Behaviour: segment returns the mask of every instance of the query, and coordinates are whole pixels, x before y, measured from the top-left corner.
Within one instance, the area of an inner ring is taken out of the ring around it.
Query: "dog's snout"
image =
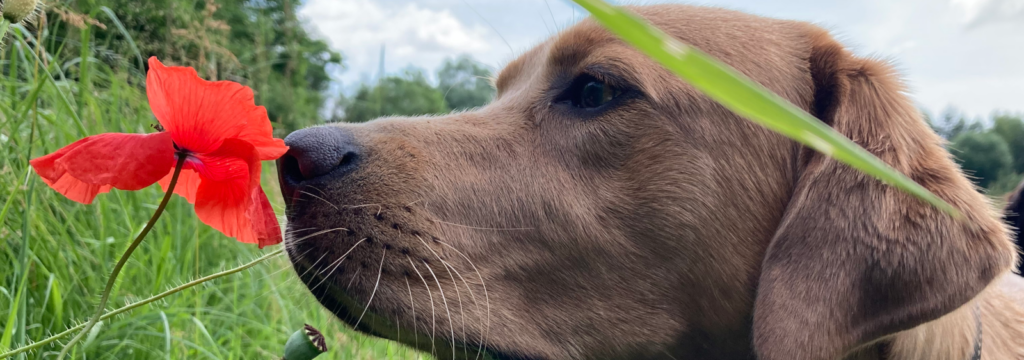
[[[335,178],[341,178],[355,170],[361,156],[360,147],[352,133],[346,129],[335,126],[321,126],[295,131],[286,137],[285,142],[289,149],[287,153],[278,160],[278,169],[281,180],[282,189],[288,194],[302,182],[326,177]]]
[[[322,126],[295,131],[285,138],[285,143],[289,146],[289,150],[284,157],[286,161],[292,160],[297,168],[291,169],[295,174],[303,180],[308,180],[336,172],[348,172],[352,170],[359,156],[359,149],[354,137],[350,132],[338,127],[330,126]]]

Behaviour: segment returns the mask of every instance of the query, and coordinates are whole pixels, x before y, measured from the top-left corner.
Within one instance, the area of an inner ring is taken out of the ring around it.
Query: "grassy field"
[[[92,205],[77,204],[54,192],[29,171],[28,161],[88,135],[109,132],[152,132],[151,125],[157,123],[146,103],[143,71],[131,63],[115,69],[95,60],[87,36],[75,54],[45,53],[33,44],[62,41],[53,37],[24,38],[16,27],[0,57],[0,144],[4,150],[0,165],[0,220],[0,308],[1,350],[31,343],[86,320],[92,312],[109,272],[131,238],[141,230],[163,195],[156,185],[138,192],[115,191],[98,197]],[[323,359],[367,359],[418,358],[422,355],[392,342],[366,337],[343,327],[311,297],[282,256],[240,273],[190,289],[102,324],[73,350],[74,359],[279,359],[286,338],[306,322],[324,331],[331,351]],[[239,243],[198,222],[188,202],[176,196],[159,222],[123,270],[108,309],[113,309],[198,277],[236,266],[277,247],[259,250],[254,246]],[[263,183],[279,214],[283,213],[272,163],[265,163]],[[61,347],[56,344],[18,359],[53,359]],[[133,60],[137,54],[123,54]]]

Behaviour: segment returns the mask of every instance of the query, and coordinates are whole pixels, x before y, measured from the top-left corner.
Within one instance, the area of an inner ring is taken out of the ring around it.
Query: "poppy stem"
[[[112,271],[102,295],[96,311],[92,318],[86,323],[82,330],[65,345],[56,360],[62,360],[73,346],[77,342],[89,332],[101,318],[116,280],[121,270],[129,258],[152,228],[165,209],[170,199],[188,154],[180,153],[176,153],[178,159],[174,169],[170,183],[161,202],[153,215],[139,234],[124,252]]]
[[[189,282],[167,290],[164,292],[150,297],[144,300],[138,301],[124,306],[116,310],[104,314],[101,318],[101,321],[135,309],[201,284],[226,276],[235,274],[240,272],[279,255],[283,254],[284,249],[278,249],[241,266],[209,275]],[[42,340],[36,342],[4,353],[0,353],[0,359],[7,359],[19,354],[40,348],[74,332],[79,331],[85,327],[85,323],[76,326]]]

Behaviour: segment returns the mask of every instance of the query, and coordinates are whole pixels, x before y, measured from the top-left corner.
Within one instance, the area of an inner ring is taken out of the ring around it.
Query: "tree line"
[[[295,17],[301,0],[149,0],[57,0],[48,4],[46,13],[31,26],[51,34],[50,38],[63,41],[42,44],[49,53],[60,54],[70,77],[79,76],[76,65],[84,61],[102,62],[133,75],[139,83],[144,83],[143,58],[154,54],[167,64],[194,66],[202,77],[213,80],[225,79],[243,83],[255,89],[257,102],[266,106],[280,137],[293,130],[328,121],[361,122],[384,116],[409,116],[445,113],[474,108],[488,103],[495,95],[491,71],[467,55],[447,60],[436,73],[436,85],[431,82],[424,70],[409,67],[397,74],[383,75],[377,81],[361,85],[355,93],[338,99],[334,112],[324,115],[323,110],[332,71],[343,69],[343,55],[331,49],[325,41],[308,32]],[[947,147],[961,166],[977,185],[995,196],[1010,191],[1024,178],[1024,121],[1021,114],[997,113],[986,119],[969,118],[953,111],[948,111],[937,117],[926,117],[935,131],[949,141]]]
[[[205,0],[193,1],[171,0],[56,0],[48,3],[43,17],[32,25],[39,30],[49,32],[51,39],[62,40],[44,44],[50,54],[60,54],[72,78],[79,75],[77,63],[84,61],[103,62],[115,69],[131,74],[137,82],[144,83],[143,58],[155,55],[166,64],[192,66],[206,79],[236,81],[254,88],[257,102],[265,106],[276,129],[284,133],[323,121],[320,111],[325,100],[332,67],[342,67],[342,56],[325,42],[309,33],[295,17],[301,0]]]
[[[492,72],[468,55],[463,55],[456,58],[446,60],[437,72],[437,85],[432,85],[422,69],[408,68],[396,75],[383,76],[374,84],[363,84],[352,96],[340,98],[338,108],[342,110],[332,115],[332,120],[346,122],[363,122],[384,116],[409,116],[439,114],[474,108],[487,104],[496,94],[491,80]]]
[[[484,105],[493,98],[495,91],[492,85],[490,71],[466,55],[446,61],[437,73],[438,85],[431,85],[423,70],[410,68],[397,75],[383,77],[375,84],[363,84],[354,95],[341,99],[338,108],[342,110],[333,116],[333,121],[354,122],[363,122],[384,116],[410,116],[446,113],[450,111],[468,109]],[[996,113],[989,118],[969,118],[952,110],[948,110],[935,119],[925,114],[925,118],[934,131],[947,140],[947,148],[954,156],[956,161],[972,181],[991,195],[1001,195],[1013,190],[1024,177],[1024,115],[1008,113]]]
[[[970,118],[951,110],[934,119],[928,118],[929,123],[936,132],[948,141],[947,147],[965,172],[975,184],[987,190],[989,195],[1002,195],[1014,189],[1024,177],[1024,115],[1008,113],[995,113],[989,118]]]

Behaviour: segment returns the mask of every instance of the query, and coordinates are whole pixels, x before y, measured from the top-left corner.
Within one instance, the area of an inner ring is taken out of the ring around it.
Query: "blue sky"
[[[892,60],[908,82],[910,94],[919,106],[934,114],[953,107],[971,116],[986,116],[995,110],[1024,112],[1024,0],[704,0],[688,4],[723,7],[771,17],[810,21],[825,27],[858,55],[879,57]],[[347,68],[335,74],[340,88],[347,89],[376,76],[381,44],[386,45],[386,71],[393,74],[410,65],[434,72],[444,59],[466,53],[496,69],[534,45],[584,16],[583,11],[564,0],[306,0],[299,13],[310,29],[318,33],[343,54]],[[659,3],[672,1],[647,1],[642,3]]]

